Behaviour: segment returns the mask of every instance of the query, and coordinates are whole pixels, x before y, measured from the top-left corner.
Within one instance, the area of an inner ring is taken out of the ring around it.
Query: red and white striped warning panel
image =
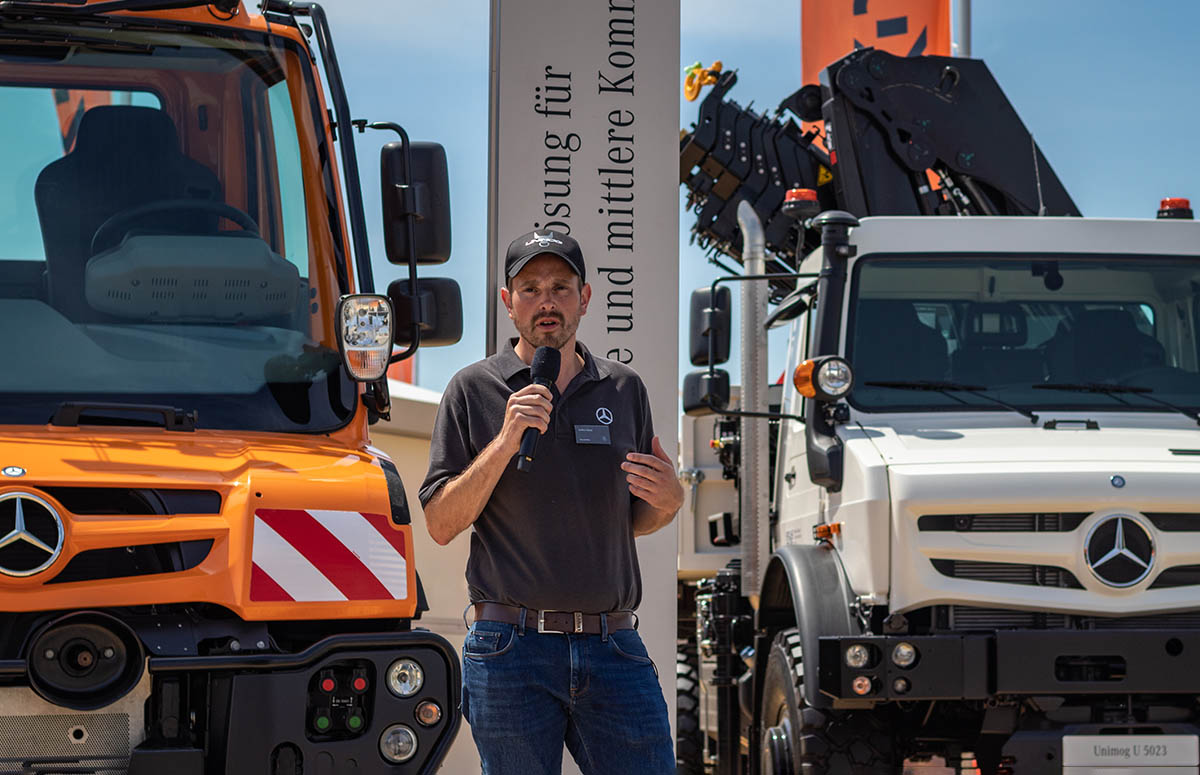
[[[388,516],[345,511],[261,509],[255,512],[250,600],[261,602],[293,601],[302,602],[405,599],[408,595],[404,534],[392,528]]]

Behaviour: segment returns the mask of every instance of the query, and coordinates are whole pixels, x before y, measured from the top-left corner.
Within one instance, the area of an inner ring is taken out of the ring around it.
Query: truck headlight
[[[384,759],[391,763],[399,764],[409,761],[417,752],[417,737],[412,729],[402,724],[393,724],[385,729],[380,738],[379,745],[380,752]]]
[[[848,646],[845,652],[845,661],[848,666],[855,669],[861,669],[868,666],[871,660],[871,654],[870,650],[866,645],[860,644],[855,644]]]
[[[804,361],[797,366],[793,374],[793,383],[797,391],[805,397],[825,402],[834,402],[845,396],[853,386],[853,374],[848,362],[841,357],[830,355]]]
[[[385,296],[373,294],[355,294],[341,297],[336,314],[339,340],[345,366],[354,380],[365,382],[371,382],[383,378],[387,370],[393,343],[392,314],[391,302]]]
[[[909,643],[905,642],[901,642],[894,647],[892,653],[892,661],[897,667],[904,668],[910,667],[917,661],[918,653],[916,647]]]
[[[411,659],[403,658],[395,661],[390,665],[386,673],[386,684],[389,690],[395,695],[402,698],[411,697],[421,690],[423,683],[423,670],[417,662]]]
[[[818,367],[816,375],[816,382],[821,391],[833,397],[839,398],[849,392],[853,383],[853,376],[849,365],[846,361],[839,358],[828,358]]]

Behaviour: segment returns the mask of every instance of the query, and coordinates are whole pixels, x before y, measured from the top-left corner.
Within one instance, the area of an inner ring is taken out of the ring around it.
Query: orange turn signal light
[[[815,367],[815,361],[810,359],[802,362],[795,369],[793,375],[793,383],[797,391],[803,396],[811,399],[816,397],[816,389],[813,379],[813,374]]]
[[[840,535],[842,531],[843,523],[839,522],[818,524],[813,527],[813,534],[814,540],[830,540],[835,536]]]

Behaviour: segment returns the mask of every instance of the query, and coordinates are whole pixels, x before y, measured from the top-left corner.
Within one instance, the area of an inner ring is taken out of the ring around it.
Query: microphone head
[[[537,347],[531,365],[531,377],[534,382],[541,380],[550,383],[556,382],[559,373],[561,362],[561,354],[559,350],[548,346]]]

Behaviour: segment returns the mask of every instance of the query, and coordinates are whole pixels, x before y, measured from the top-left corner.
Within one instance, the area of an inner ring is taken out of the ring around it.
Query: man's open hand
[[[665,514],[674,514],[682,506],[684,493],[671,460],[660,443],[659,439],[656,435],[652,441],[652,455],[633,452],[627,454],[626,461],[621,464],[621,468],[626,472],[630,493],[646,502],[653,509]]]

